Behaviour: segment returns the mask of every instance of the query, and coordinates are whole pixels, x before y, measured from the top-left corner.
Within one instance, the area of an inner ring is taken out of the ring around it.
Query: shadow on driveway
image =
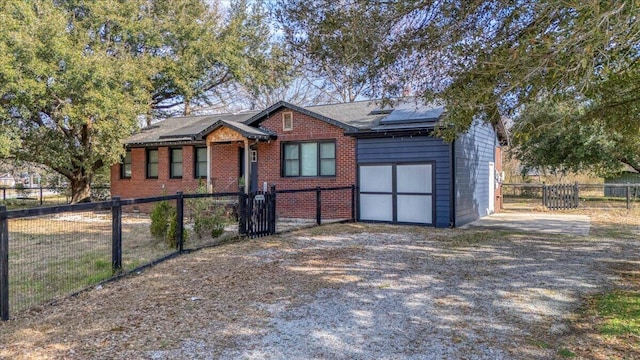
[[[481,228],[501,230],[513,230],[527,232],[533,232],[551,234],[558,234],[588,236],[589,234],[591,223],[589,216],[585,215],[572,215],[560,214],[538,213],[499,213],[484,217],[461,227],[461,229],[474,228]]]

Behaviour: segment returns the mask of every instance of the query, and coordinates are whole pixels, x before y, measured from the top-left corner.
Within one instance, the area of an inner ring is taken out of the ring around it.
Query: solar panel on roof
[[[412,103],[401,103],[387,116],[381,120],[381,124],[386,123],[411,122],[432,122],[437,121],[444,111],[444,107],[435,107]]]

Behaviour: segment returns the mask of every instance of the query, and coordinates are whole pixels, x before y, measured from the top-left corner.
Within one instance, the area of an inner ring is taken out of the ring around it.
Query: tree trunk
[[[79,174],[76,176],[70,179],[69,178],[72,192],[71,200],[71,204],[87,202],[91,202],[91,191],[90,186],[91,180],[89,176]]]
[[[184,102],[184,111],[183,115],[186,116],[190,116],[191,114],[191,106],[190,101],[189,99],[185,99]]]

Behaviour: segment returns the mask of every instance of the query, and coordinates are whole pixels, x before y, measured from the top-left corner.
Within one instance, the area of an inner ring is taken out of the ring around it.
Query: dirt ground
[[[637,339],[624,342],[607,340],[596,333],[596,320],[581,311],[590,295],[620,286],[631,288],[637,285],[640,225],[626,217],[621,226],[615,221],[621,216],[592,214],[591,236],[528,234],[505,231],[439,229],[398,226],[351,224],[328,225],[255,240],[244,240],[174,258],[145,271],[42,307],[13,314],[13,319],[0,325],[0,359],[219,359],[354,358],[439,359],[443,358],[524,359],[554,359],[562,349],[569,349],[580,358],[640,358]]]

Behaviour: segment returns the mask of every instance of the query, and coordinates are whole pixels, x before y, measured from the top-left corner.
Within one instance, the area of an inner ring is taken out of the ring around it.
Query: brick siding
[[[113,165],[111,168],[111,192],[112,196],[118,196],[124,199],[157,196],[167,194],[174,194],[179,191],[188,192],[192,192],[196,190],[201,179],[193,179],[194,166],[193,162],[194,158],[194,150],[193,146],[182,146],[183,152],[183,178],[171,179],[169,169],[169,147],[158,147],[158,179],[146,179],[146,148],[132,148],[132,173],[130,179],[120,179],[120,164]]]
[[[269,186],[274,185],[280,190],[322,187],[339,187],[355,185],[356,171],[356,161],[355,157],[356,145],[355,139],[344,135],[343,129],[306,115],[293,112],[293,131],[283,131],[282,112],[291,110],[286,109],[277,112],[264,119],[260,125],[276,133],[278,139],[267,142],[259,142],[256,147],[258,154],[258,189],[262,189],[263,182],[267,182]],[[132,148],[132,175],[130,179],[120,179],[120,164],[111,167],[111,195],[123,198],[136,198],[172,194],[181,191],[187,193],[195,191],[202,179],[194,179],[194,146],[183,146],[183,177],[179,179],[171,179],[169,170],[170,164],[169,147],[158,147],[159,159],[157,179],[146,179],[146,148]],[[281,177],[281,142],[313,140],[336,140],[336,177]],[[236,143],[211,145],[211,176],[214,192],[232,192],[238,190],[240,145]],[[296,194],[279,194],[277,202],[277,212],[279,217],[294,218],[314,218],[316,209],[315,192]],[[347,190],[324,192],[322,198],[323,218],[349,218],[351,214],[351,192]]]

